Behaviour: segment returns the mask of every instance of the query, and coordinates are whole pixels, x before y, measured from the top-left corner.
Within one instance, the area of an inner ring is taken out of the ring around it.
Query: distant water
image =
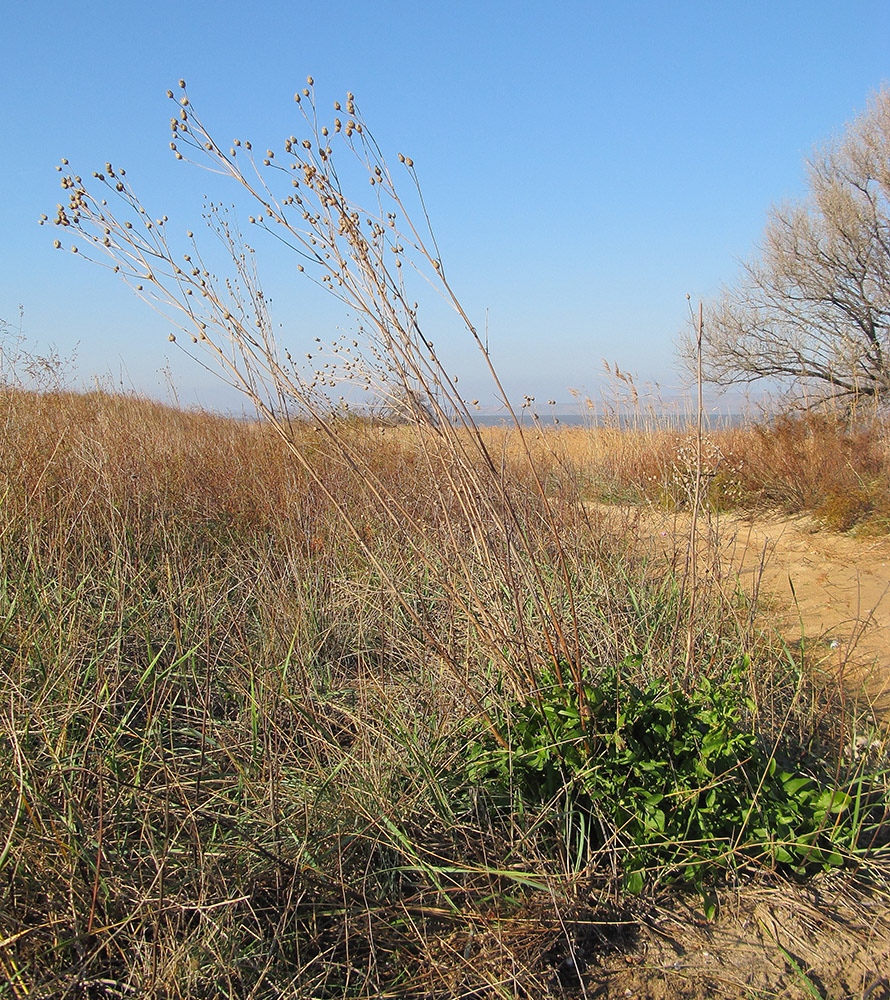
[[[529,429],[536,427],[551,429],[586,427],[591,428],[618,427],[624,430],[647,430],[655,427],[681,429],[695,426],[694,414],[663,413],[643,414],[627,414],[602,416],[574,413],[565,414],[541,413],[535,418],[526,410],[519,409],[517,416],[522,426]],[[739,413],[706,413],[704,415],[704,427],[713,430],[740,427],[752,422],[752,416]],[[472,413],[473,421],[480,427],[509,427],[514,424],[509,414]],[[231,418],[246,422],[254,422],[259,419],[257,415],[243,412],[226,414]],[[356,410],[353,415],[360,418],[360,413]],[[454,417],[455,424],[461,422]]]
[[[518,416],[523,427],[585,427],[596,428],[617,426],[623,429],[646,429],[652,426],[683,428],[695,424],[695,415],[667,413],[644,416],[637,414],[628,414],[600,417],[577,413],[567,414],[541,413],[536,419],[524,410]],[[704,413],[704,426],[714,429],[739,427],[749,422],[750,418],[743,414],[733,413],[724,414],[714,413]],[[512,426],[512,420],[509,415],[493,414],[474,414],[473,419],[478,426]]]

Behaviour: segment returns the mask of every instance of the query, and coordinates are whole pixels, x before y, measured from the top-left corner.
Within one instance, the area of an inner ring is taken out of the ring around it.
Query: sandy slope
[[[733,543],[726,549],[726,561],[738,570],[740,581],[750,589],[759,570],[759,553],[766,555],[761,587],[772,596],[788,638],[825,641],[831,651],[825,658],[839,667],[849,660],[870,673],[874,690],[890,686],[890,538],[859,538],[827,532],[807,519],[759,518],[749,523],[729,522],[727,534],[732,533]]]
[[[805,642],[819,653],[824,669],[843,669],[865,680],[869,694],[890,706],[890,537],[870,538],[827,532],[809,518],[759,514],[752,519],[732,516],[702,518],[699,525],[699,571],[718,576],[723,586],[741,585],[747,594],[766,599],[788,642]],[[657,557],[683,568],[691,522],[688,514],[669,514],[652,508],[598,507],[598,515],[617,530],[632,529],[641,544],[653,548]]]

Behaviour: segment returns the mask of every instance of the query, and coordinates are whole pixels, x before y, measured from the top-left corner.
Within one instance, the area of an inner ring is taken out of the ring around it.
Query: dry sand
[[[850,684],[863,687],[869,697],[890,711],[890,537],[859,537],[826,531],[809,517],[759,514],[752,518],[733,515],[706,516],[699,519],[697,548],[699,572],[718,577],[722,587],[740,586],[749,596],[769,605],[770,615],[790,644],[805,643],[822,669],[843,673]],[[630,527],[639,544],[650,549],[656,557],[682,571],[686,557],[691,520],[688,513],[668,513],[652,508],[599,506],[595,509],[604,522],[620,533]]]

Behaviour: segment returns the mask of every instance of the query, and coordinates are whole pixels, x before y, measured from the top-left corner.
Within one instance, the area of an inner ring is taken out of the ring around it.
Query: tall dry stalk
[[[353,337],[333,343],[323,361],[308,351],[313,366],[302,367],[275,340],[268,303],[257,275],[253,248],[245,242],[232,214],[212,203],[205,216],[232,270],[227,278],[217,278],[193,233],[188,232],[188,253],[175,252],[166,216],[150,217],[123,171],[108,164],[94,175],[99,194],[61,165],[69,205],[59,207],[54,224],[80,237],[70,251],[106,266],[181,328],[230,384],[245,394],[277,432],[290,454],[341,517],[341,523],[454,677],[466,679],[460,652],[449,647],[404,597],[401,582],[367,544],[355,515],[319,475],[306,448],[294,438],[292,419],[310,419],[367,488],[405,550],[447,593],[466,620],[473,622],[487,653],[523,698],[535,690],[542,669],[582,687],[582,654],[573,576],[555,515],[525,433],[503,389],[488,350],[447,279],[411,157],[398,154],[413,196],[410,209],[350,93],[329,124],[320,122],[312,79],[295,97],[307,137],[288,136],[282,150],[256,155],[249,140],[218,144],[193,107],[183,80],[171,125],[173,154],[233,180],[255,205],[250,224],[295,252],[298,269],[359,317]],[[421,326],[415,289],[431,286],[451,307],[465,333],[477,347],[494,389],[513,421],[534,493],[534,509],[476,427],[470,408]],[[437,560],[423,543],[424,520],[375,473],[336,416],[350,406],[332,395],[350,385],[366,404],[396,408],[415,427],[411,445],[435,488],[437,516],[447,528],[449,553]],[[360,179],[372,187],[371,205],[360,205],[349,192]],[[543,522],[548,542],[542,546],[530,529],[529,517]]]
[[[703,307],[700,301],[696,327],[697,395],[694,483],[687,563],[689,594],[689,606],[686,635],[686,646],[684,662],[684,683],[688,684],[693,680],[694,664],[694,620],[695,605],[698,587],[697,571],[698,557],[698,523],[702,500],[703,408],[702,347],[703,323]]]

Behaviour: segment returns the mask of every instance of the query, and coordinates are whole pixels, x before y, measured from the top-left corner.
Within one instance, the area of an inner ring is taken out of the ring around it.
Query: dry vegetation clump
[[[743,473],[740,479],[745,489],[762,503],[770,504],[792,512],[812,512],[831,529],[843,531],[859,525],[879,531],[890,530],[890,456],[887,422],[879,416],[857,422],[830,413],[808,412],[799,415],[782,414],[769,423],[738,433],[739,443],[731,445],[740,457]]]
[[[890,452],[887,422],[880,414],[857,420],[823,411],[782,412],[774,417],[707,432],[703,446],[704,502],[715,511],[754,511],[768,509],[813,515],[830,530],[890,531]],[[540,452],[554,462],[566,464],[576,473],[589,499],[610,503],[652,503],[671,510],[691,507],[695,467],[694,431],[681,427],[655,424],[647,430],[623,430],[607,427],[574,428],[540,434]]]

